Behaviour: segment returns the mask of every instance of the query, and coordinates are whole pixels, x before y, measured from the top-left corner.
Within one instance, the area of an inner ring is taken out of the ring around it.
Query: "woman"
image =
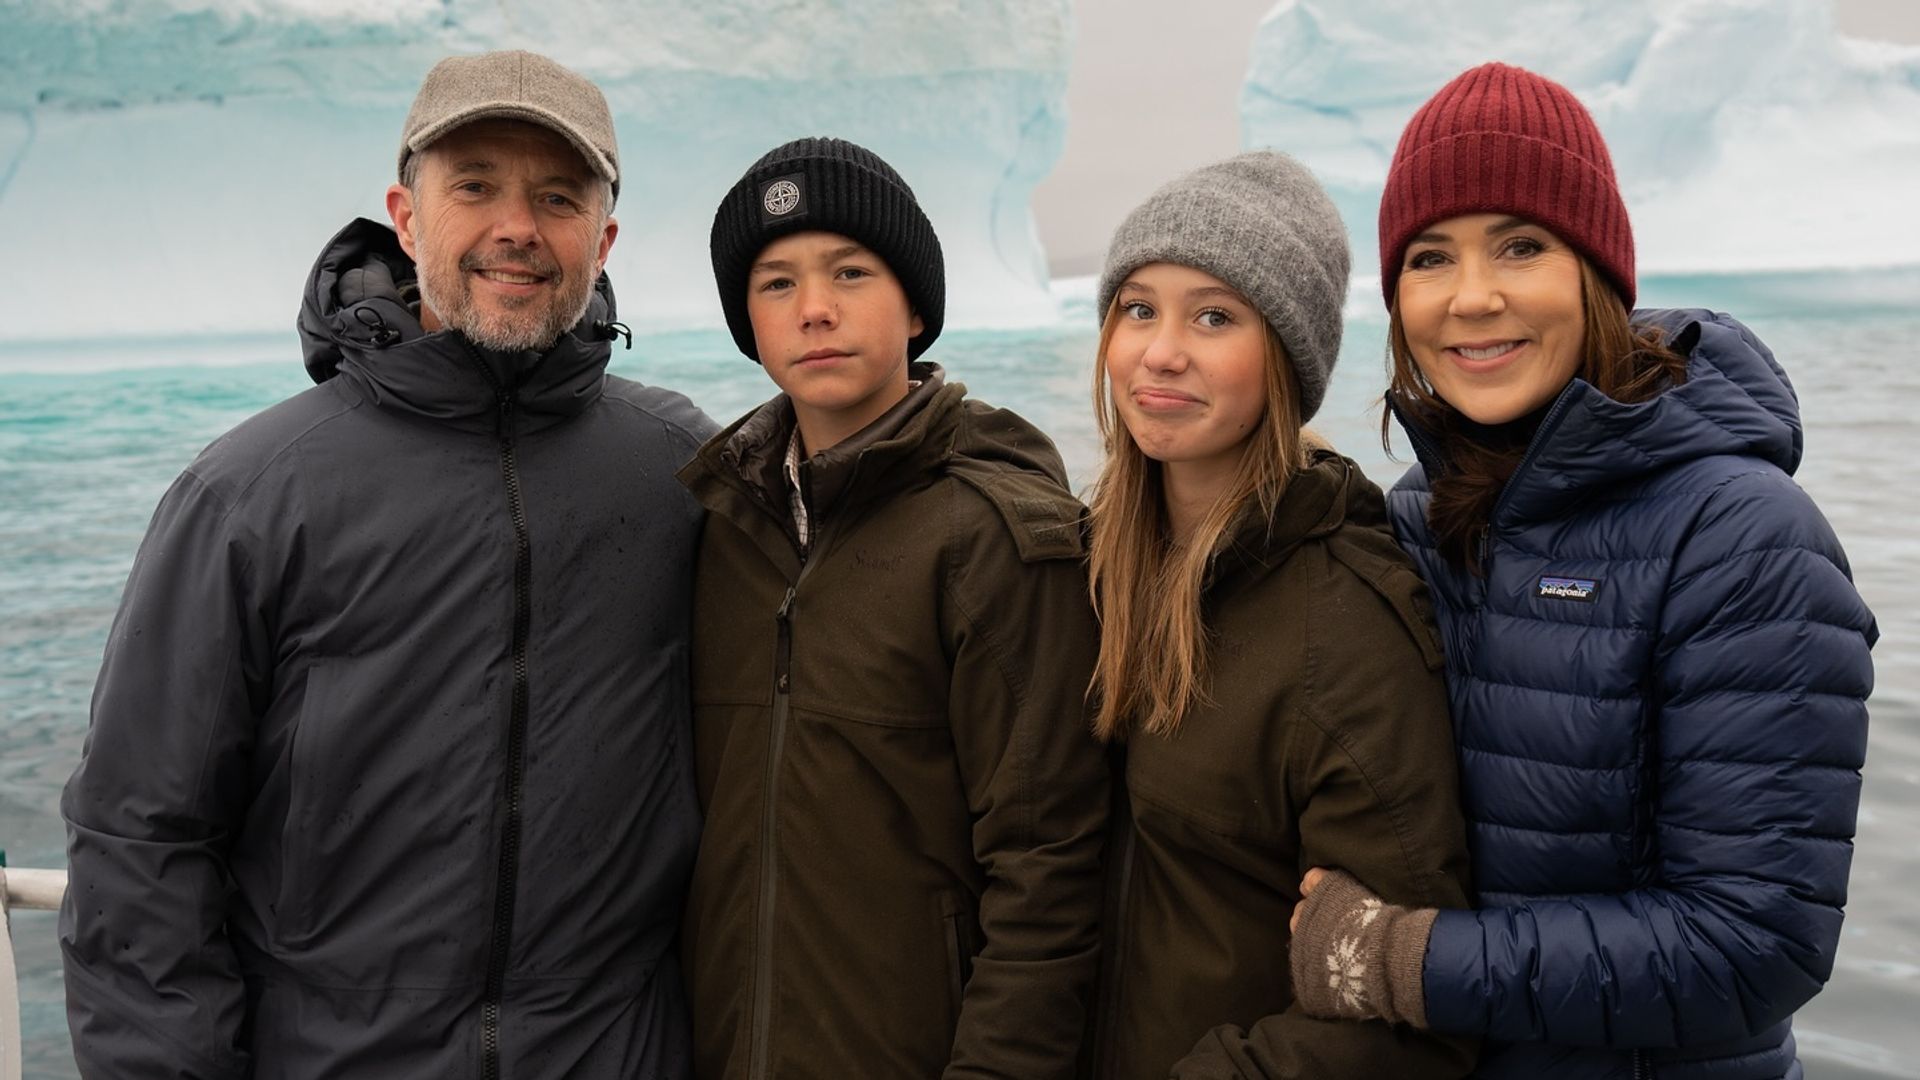
[[[1464,847],[1439,655],[1422,587],[1388,532],[1381,495],[1346,458],[1303,446],[1301,424],[1318,409],[1338,352],[1349,259],[1344,227],[1308,171],[1282,155],[1253,152],[1174,180],[1131,214],[1114,237],[1099,291],[1104,320],[1094,389],[1108,451],[1092,507],[1091,577],[1104,635],[1092,689],[1098,733],[1123,745],[1130,811],[1117,814],[1092,1071],[1101,1078],[1356,1076],[1458,1077],[1470,1066],[1469,1045],[1389,1027],[1313,1020],[1293,1008],[1287,977],[1266,959],[1283,949],[1301,867],[1338,860],[1388,897],[1428,907],[1465,902]]]
[[[1420,459],[1389,497],[1395,531],[1434,591],[1446,654],[1479,909],[1427,918],[1379,901],[1344,874],[1309,873],[1291,961],[1304,1005],[1318,1016],[1407,1018],[1436,1032],[1487,1036],[1482,1077],[1798,1078],[1790,1017],[1828,978],[1837,944],[1858,798],[1875,627],[1830,527],[1790,477],[1801,451],[1795,396],[1769,352],[1737,321],[1703,311],[1636,313],[1633,239],[1606,150],[1590,117],[1565,88],[1524,70],[1488,63],[1448,83],[1408,124],[1392,163],[1380,213],[1383,287],[1391,315],[1392,405]],[[1424,956],[1423,965],[1367,975],[1357,993],[1330,993],[1324,973],[1330,954],[1380,951]]]

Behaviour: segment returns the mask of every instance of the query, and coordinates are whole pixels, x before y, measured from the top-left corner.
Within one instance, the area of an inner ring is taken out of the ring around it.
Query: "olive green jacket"
[[[1312,1019],[1294,1008],[1288,967],[1289,921],[1304,870],[1314,866],[1344,867],[1391,902],[1429,907],[1466,907],[1468,866],[1441,660],[1423,586],[1389,533],[1381,494],[1348,459],[1317,450],[1309,467],[1292,482],[1271,518],[1249,512],[1223,544],[1203,599],[1212,634],[1210,700],[1188,714],[1172,737],[1135,733],[1124,745],[1128,814],[1116,814],[1101,986],[1091,1065],[1100,1080],[1322,1077],[1407,1080],[1465,1075],[1472,1065],[1471,1045],[1398,1026]]]
[[[801,470],[812,540],[804,556],[796,541],[782,462],[794,424],[790,402],[780,396],[712,439],[680,476],[709,511],[696,578],[693,683],[698,788],[706,820],[684,926],[683,951],[695,1024],[696,1073],[700,1078],[991,1077],[1027,1080],[1072,1076],[1095,972],[1109,781],[1083,702],[1097,643],[1083,567],[1082,515],[1051,442],[1015,414],[970,401],[931,364],[913,365],[919,387],[865,432],[814,457]]]

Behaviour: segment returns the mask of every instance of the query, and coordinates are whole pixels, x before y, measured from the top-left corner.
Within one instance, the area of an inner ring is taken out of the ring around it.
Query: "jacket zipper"
[[[1108,958],[1111,962],[1111,971],[1105,985],[1100,1019],[1101,1029],[1100,1076],[1111,1075],[1116,1071],[1119,1022],[1118,1009],[1121,996],[1121,985],[1125,974],[1126,944],[1129,936],[1127,919],[1135,854],[1135,841],[1130,799],[1126,818],[1123,824],[1121,850],[1116,888],[1118,896],[1114,911],[1113,948]]]
[[[1530,464],[1545,441],[1544,435],[1550,432],[1566,409],[1569,399],[1569,388],[1563,388],[1535,431],[1524,454],[1498,496],[1478,539],[1477,553],[1483,581],[1488,570],[1491,534],[1512,494],[1513,482]],[[1422,428],[1403,422],[1402,426],[1423,465],[1430,462],[1437,465],[1443,461],[1439,448]],[[1429,486],[1433,478],[1429,475]]]
[[[774,932],[776,908],[778,792],[791,689],[791,616],[797,592],[815,563],[803,556],[800,572],[789,587],[775,615],[777,635],[775,661],[774,711],[768,734],[769,745],[765,778],[761,846],[758,931],[756,942],[751,1023],[752,1038],[748,1074],[750,1080],[759,1080],[769,1075],[770,1029]],[[809,547],[815,551],[823,537],[815,536]]]
[[[505,974],[511,948],[521,830],[525,735],[529,708],[528,649],[531,616],[530,605],[531,554],[529,533],[517,470],[514,413],[515,402],[510,390],[499,383],[479,357],[468,354],[495,393],[498,404],[497,437],[509,512],[515,535],[514,606],[511,646],[513,680],[507,745],[506,816],[502,829],[490,945],[483,998],[482,1019],[482,1080],[498,1080],[500,1073],[500,1024]]]
[[[791,644],[790,615],[797,585],[789,587],[776,614],[775,700],[773,717],[769,729],[761,844],[758,932],[756,938],[753,1005],[751,1022],[752,1040],[748,1076],[755,1079],[767,1076],[771,995],[772,942],[777,866],[775,843],[777,823],[777,791],[789,704]]]
[[[1513,481],[1520,476],[1536,457],[1539,450],[1547,441],[1568,405],[1571,386],[1562,390],[1545,416],[1537,427],[1522,458],[1508,479],[1491,512],[1479,542],[1479,557],[1482,570],[1481,587],[1484,591],[1490,570],[1490,539],[1495,523],[1510,500],[1513,490]],[[1631,1080],[1651,1080],[1652,1072],[1642,1051],[1630,1051]]]
[[[1539,450],[1548,440],[1559,419],[1566,410],[1570,399],[1571,385],[1561,391],[1546,415],[1537,427],[1522,458],[1504,485],[1489,515],[1488,530],[1489,535],[1495,521],[1499,520],[1502,511],[1510,500],[1514,488],[1513,481],[1520,476],[1536,457]],[[1483,533],[1483,545],[1487,535]]]

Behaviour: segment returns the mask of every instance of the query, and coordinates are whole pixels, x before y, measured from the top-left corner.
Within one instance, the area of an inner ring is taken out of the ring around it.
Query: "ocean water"
[[[308,385],[291,332],[283,337],[0,345],[0,843],[13,867],[65,865],[57,799],[85,737],[88,703],[105,636],[136,547],[160,492],[201,447],[243,417]],[[1911,533],[1920,442],[1912,417],[1920,407],[1920,288],[1887,288],[1885,280],[1832,275],[1815,278],[1696,279],[1643,282],[1643,303],[1723,306],[1741,315],[1775,351],[1799,390],[1807,434],[1805,462],[1798,476],[1836,526],[1881,628],[1869,755],[1844,940],[1833,980],[1796,1027],[1810,1077],[1849,1080],[1920,1075],[1920,884],[1920,664],[1912,652],[1920,619],[1920,545]],[[948,333],[929,354],[977,396],[1020,411],[1055,436],[1078,487],[1092,481],[1099,453],[1090,407],[1093,328],[1075,325],[1046,331]],[[614,358],[616,373],[685,391],[719,420],[730,419],[772,393],[764,375],[717,332],[640,338]],[[1384,318],[1357,302],[1329,399],[1313,425],[1385,486],[1405,467],[1381,449],[1377,398],[1384,381]],[[22,912],[12,918],[21,969],[28,1077],[75,1077],[65,1029],[53,914]]]

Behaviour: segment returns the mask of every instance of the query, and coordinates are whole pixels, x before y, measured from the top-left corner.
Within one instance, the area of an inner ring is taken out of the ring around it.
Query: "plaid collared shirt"
[[[789,487],[789,501],[797,539],[802,555],[808,551],[810,544],[810,521],[799,472],[801,465],[806,459],[797,422],[790,438],[784,461],[784,474]],[[923,380],[913,379],[908,381],[908,393],[912,392],[922,385]],[[867,430],[872,431],[871,424]]]
[[[809,519],[800,479],[799,471],[803,458],[802,444],[797,425],[788,444],[784,465],[784,473],[789,486],[789,501],[797,538],[802,552],[806,552],[809,546],[810,536]]]

